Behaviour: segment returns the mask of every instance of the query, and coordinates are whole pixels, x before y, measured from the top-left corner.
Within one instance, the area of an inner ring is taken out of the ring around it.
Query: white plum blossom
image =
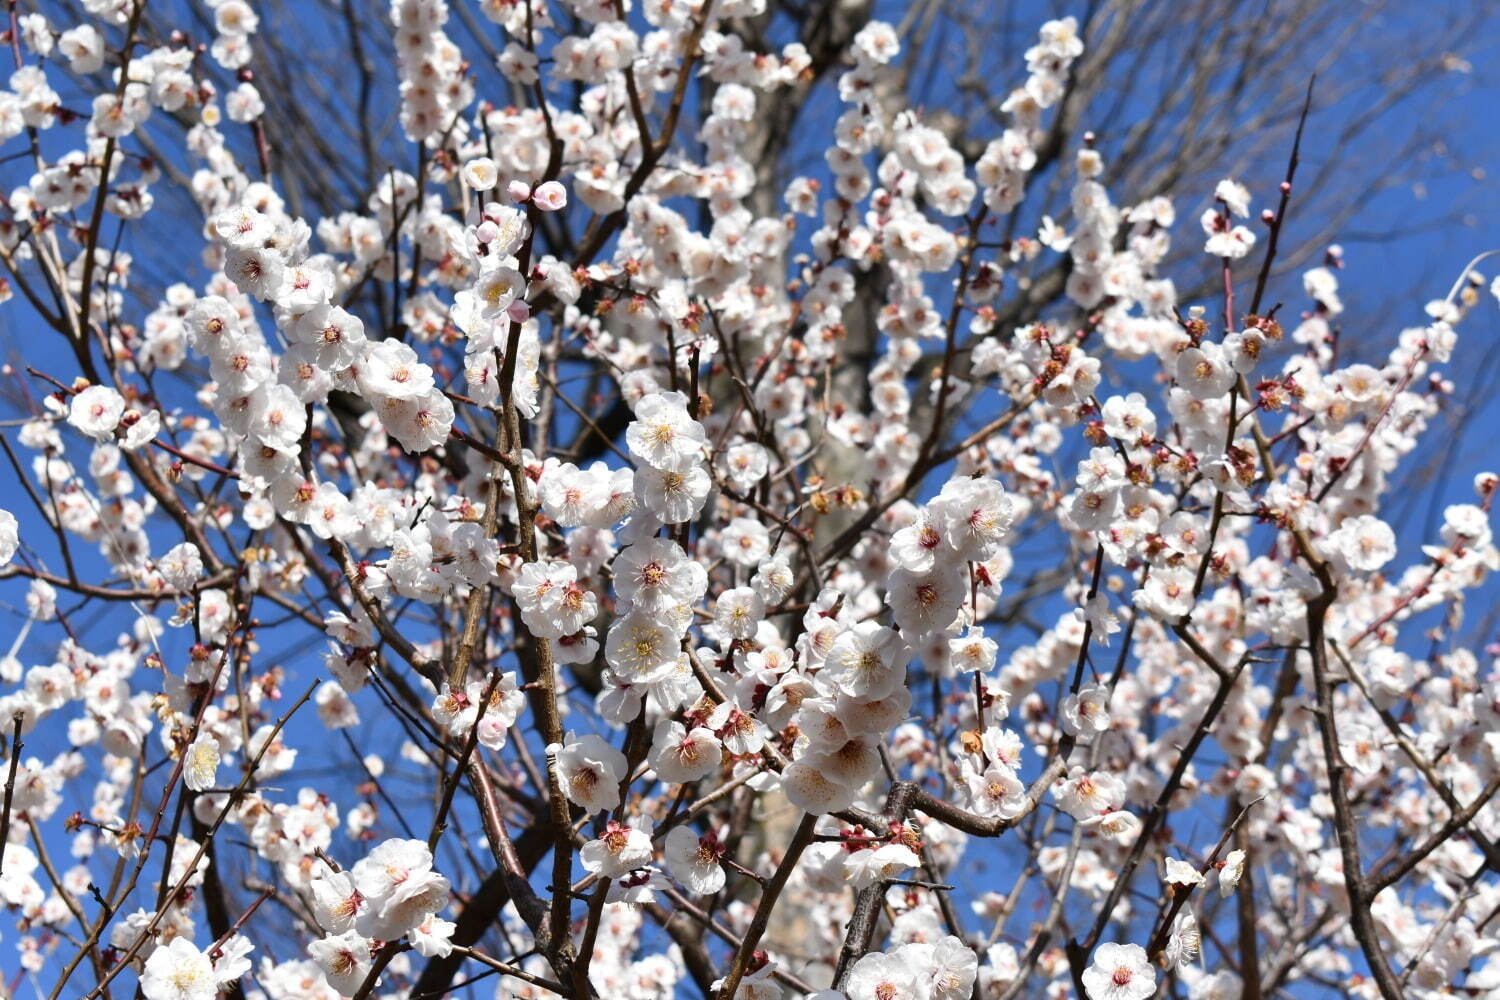
[[[1134,944],[1105,943],[1096,949],[1092,963],[1083,973],[1082,981],[1089,1000],[1144,1000],[1156,994],[1155,971],[1149,963],[1144,948]]]
[[[202,733],[184,750],[183,770],[184,782],[190,790],[201,792],[214,788],[217,770],[221,760],[220,748],[217,739],[206,733]]]
[[[1500,645],[1492,634],[1500,473],[1483,465],[1485,333],[1500,299],[1493,253],[1457,259],[1453,184],[1432,188],[1379,263],[1327,239],[1411,175],[1391,112],[1433,72],[1468,70],[1491,11],[1478,8],[1450,38],[1411,20],[1292,19],[1286,38],[1190,0],[1163,13],[1210,29],[1206,46],[1150,45],[1164,20],[1103,9],[1019,30],[950,5],[807,4],[477,0],[183,5],[87,0],[16,7],[0,111],[0,308],[7,309],[0,530],[0,768],[8,843],[0,844],[6,983],[63,996],[135,991],[147,1000],[588,993],[615,1000],[920,1000],[1081,995],[1091,1000],[1327,993],[1419,999],[1500,993]],[[1317,121],[1296,123],[1307,67],[1331,51],[1387,66],[1398,53],[1403,74],[1309,90]],[[1457,91],[1420,123],[1440,145],[1468,94]]]
[[[688,730],[680,723],[670,720],[663,720],[657,724],[652,741],[651,763],[661,780],[676,783],[694,782],[717,769],[722,758],[722,744],[712,731],[701,726]]]
[[[686,399],[678,392],[652,394],[645,397],[636,404],[634,421],[627,428],[626,439],[632,453],[652,468],[664,471],[685,472],[701,461],[705,440],[704,430],[688,413]]]
[[[1226,898],[1233,893],[1239,885],[1242,878],[1246,862],[1246,853],[1242,850],[1236,849],[1227,853],[1221,866],[1217,868],[1217,880],[1220,896]]]
[[[420,840],[387,840],[351,868],[353,885],[363,899],[354,922],[355,929],[366,937],[390,940],[420,924],[427,916],[447,907],[450,884],[448,879],[432,870],[433,855]]]
[[[11,562],[19,548],[19,523],[15,516],[8,510],[0,509],[0,566]]]
[[[667,836],[663,851],[663,856],[669,872],[690,892],[700,895],[716,893],[725,886],[726,878],[721,859],[725,849],[717,834],[711,832],[701,835],[686,827],[676,827]]]
[[[223,986],[238,979],[250,966],[244,957],[250,948],[241,936],[236,935],[215,950],[216,958],[198,949],[188,938],[176,937],[164,946],[154,949],[145,963],[140,980],[141,994],[149,1000],[213,1000]]]
[[[354,931],[346,931],[340,934],[312,941],[308,946],[308,953],[321,971],[328,986],[341,996],[352,996],[359,989],[371,970],[371,951],[369,941]]]
[[[570,732],[564,744],[548,746],[548,756],[554,759],[559,783],[568,799],[590,813],[614,808],[619,802],[619,785],[625,775],[626,761],[623,755],[596,735],[590,733],[576,739]]]
[[[580,860],[585,870],[605,878],[617,879],[649,863],[654,855],[649,834],[639,828],[611,820],[600,837],[585,844],[579,851]]]
[[[1335,555],[1353,570],[1364,572],[1372,572],[1380,569],[1396,555],[1396,540],[1394,532],[1386,523],[1371,515],[1361,515],[1346,520],[1330,537],[1329,541],[1334,548]]]
[[[203,564],[200,551],[193,542],[183,542],[166,552],[158,562],[158,568],[169,585],[178,590],[189,590],[201,576],[203,571]]]
[[[992,557],[1001,547],[1015,517],[1015,505],[998,481],[992,479],[950,480],[930,504],[935,521],[945,540],[961,560],[982,562]]]
[[[1163,859],[1164,871],[1163,881],[1172,886],[1184,886],[1189,887],[1199,885],[1204,882],[1204,875],[1191,863],[1169,856]]]
[[[97,440],[107,440],[113,436],[125,409],[125,401],[119,392],[106,386],[92,385],[79,392],[69,403],[69,422],[83,434]]]

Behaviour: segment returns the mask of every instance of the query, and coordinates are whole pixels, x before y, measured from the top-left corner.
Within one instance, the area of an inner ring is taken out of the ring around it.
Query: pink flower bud
[[[531,187],[523,181],[515,180],[509,182],[507,189],[508,195],[513,202],[518,203],[524,203],[530,199],[532,195]]]
[[[537,207],[545,211],[556,211],[561,209],[566,205],[567,199],[566,190],[562,184],[556,181],[547,181],[537,187],[532,194],[532,200]]]

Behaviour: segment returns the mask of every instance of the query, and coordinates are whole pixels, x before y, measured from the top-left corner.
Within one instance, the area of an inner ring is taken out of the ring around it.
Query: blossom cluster
[[[1358,996],[1441,996],[1500,985],[1491,915],[1500,904],[1500,671],[1463,619],[1500,559],[1489,524],[1500,475],[1486,470],[1417,537],[1392,508],[1451,399],[1460,325],[1488,304],[1477,261],[1388,341],[1343,337],[1337,246],[1289,284],[1273,267],[1297,158],[1279,189],[1226,178],[1211,190],[1127,197],[1093,133],[1074,134],[1068,96],[1086,47],[1073,17],[1043,24],[995,134],[976,144],[901,95],[904,26],[862,22],[829,54],[753,31],[762,0],[390,0],[392,159],[339,211],[317,212],[269,148],[266,125],[284,96],[256,85],[258,13],[247,0],[216,0],[204,25],[161,34],[136,0],[85,0],[86,21],[60,30],[35,11],[16,18],[17,69],[0,98],[0,140],[37,169],[0,201],[4,295],[58,347],[36,350],[5,451],[21,480],[0,509],[0,578],[23,622],[0,664],[5,780],[0,889],[24,970],[92,1000],[133,981],[147,1000],[438,996],[467,984],[498,997],[703,995],[718,1000],[952,1000],[1036,995],[1141,1000],[1165,989],[1200,1000],[1341,980]],[[768,121],[828,71],[832,111],[812,162],[789,180],[752,158]],[[161,217],[168,200],[186,205],[197,269],[162,281],[152,254],[113,236]],[[483,17],[500,34],[487,79],[460,37]],[[1196,210],[1203,238],[1172,241]],[[83,85],[92,113],[67,111]]]

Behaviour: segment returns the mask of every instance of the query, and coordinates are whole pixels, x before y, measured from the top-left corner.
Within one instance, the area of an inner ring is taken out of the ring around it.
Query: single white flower
[[[13,559],[19,547],[19,524],[14,515],[8,510],[0,509],[0,566],[7,564]]]
[[[1223,202],[1232,214],[1242,218],[1248,216],[1251,196],[1249,190],[1242,184],[1232,179],[1223,179],[1216,185],[1214,193],[1215,199]]]
[[[662,616],[632,611],[616,620],[611,626],[605,642],[605,660],[621,682],[635,685],[655,683],[666,679],[674,673],[682,653],[680,642],[682,630],[663,621]]]
[[[140,989],[146,1000],[214,1000],[218,993],[219,984],[210,958],[184,937],[179,936],[172,939],[166,946],[156,948],[146,962],[140,980]]]
[[[722,744],[712,731],[701,726],[689,730],[681,723],[665,719],[658,722],[653,734],[653,745],[649,761],[660,780],[675,783],[689,783],[700,779],[717,769],[722,759]]]
[[[1165,857],[1164,862],[1164,872],[1163,881],[1169,886],[1180,886],[1189,887],[1203,884],[1204,876],[1195,866],[1188,862],[1172,857]]]
[[[94,385],[83,390],[73,397],[69,406],[68,421],[83,434],[100,441],[111,439],[125,411],[124,398],[115,390],[106,386]]]
[[[467,161],[460,172],[465,184],[474,191],[487,191],[493,189],[498,181],[498,171],[494,160],[488,157],[477,157]]]
[[[1218,867],[1218,889],[1221,897],[1226,898],[1233,893],[1242,880],[1246,863],[1246,851],[1237,849],[1229,852],[1222,863]]]
[[[184,752],[183,771],[184,782],[189,789],[198,792],[207,791],[215,786],[217,769],[221,758],[218,741],[206,733],[201,733]]]
[[[600,837],[584,844],[579,852],[580,862],[586,870],[605,878],[617,879],[650,863],[654,854],[650,835],[637,827],[611,820]]]
[[[668,835],[664,846],[663,855],[668,870],[674,878],[692,893],[703,895],[715,893],[724,887],[726,877],[721,862],[725,849],[717,834],[711,831],[700,836],[685,826],[674,827]]]
[[[322,971],[329,987],[344,996],[351,996],[360,988],[371,968],[370,942],[353,930],[311,942],[308,946],[308,954]]]
[[[191,542],[182,542],[166,552],[156,564],[164,580],[173,588],[180,591],[188,591],[201,576],[203,569],[201,554],[197,546]]]
[[[323,875],[312,880],[310,884],[313,897],[313,903],[319,923],[324,927],[336,933],[343,933],[352,929],[356,918],[366,904],[365,898],[355,887],[351,873],[326,871]]]
[[[559,782],[566,797],[589,813],[612,809],[619,804],[619,785],[625,774],[627,763],[623,754],[594,733],[578,738],[569,732],[563,745],[553,744],[547,748],[548,756],[553,759]]]
[[[1092,964],[1083,973],[1082,980],[1088,1000],[1146,1000],[1156,994],[1155,972],[1149,962],[1144,948],[1134,944],[1105,943],[1096,950]]]
[[[706,444],[704,428],[688,414],[686,398],[678,391],[646,395],[635,406],[635,420],[626,428],[626,441],[631,453],[647,465],[658,470],[684,472],[700,463]]]

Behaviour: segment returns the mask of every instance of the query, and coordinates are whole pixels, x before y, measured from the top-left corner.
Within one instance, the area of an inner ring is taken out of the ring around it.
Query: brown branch
[[[18,712],[13,717],[13,730],[11,740],[9,769],[3,792],[3,805],[0,805],[0,874],[3,874],[4,854],[3,847],[7,844],[12,815],[12,801],[18,770],[21,751],[24,745],[21,741],[21,734],[25,719],[24,715]]]
[[[736,995],[741,981],[769,922],[773,910],[805,848],[811,843],[817,817],[806,813],[797,828],[774,875],[766,886],[740,947],[736,950],[719,993],[719,1000],[732,1000]]]

